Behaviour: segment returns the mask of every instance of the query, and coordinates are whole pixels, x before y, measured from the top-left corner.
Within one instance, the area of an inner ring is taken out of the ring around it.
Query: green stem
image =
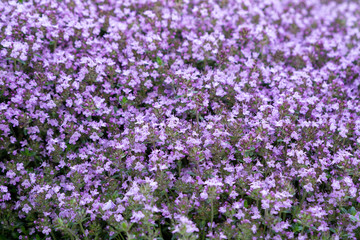
[[[50,233],[53,239],[56,240],[56,238],[53,232],[51,231]]]
[[[265,209],[265,220],[266,222],[269,215],[269,210],[267,209]]]
[[[87,240],[88,239],[86,235],[85,236],[85,232],[81,222],[79,223],[80,227],[80,228],[83,234],[85,239]]]
[[[131,223],[127,230],[128,233],[131,229],[134,223]]]
[[[197,108],[196,111],[196,116],[197,126],[197,130],[199,130],[199,112]]]
[[[123,236],[122,237],[122,233],[119,233],[120,238],[123,240],[125,240]]]
[[[211,198],[211,224],[210,222],[211,226],[210,224],[210,231],[212,235],[212,228],[213,224],[214,212],[213,200]]]
[[[66,229],[66,232],[70,235],[71,239],[72,240],[74,240],[74,237],[72,232],[68,229]]]
[[[164,240],[164,238],[162,232],[162,228],[160,224],[160,231],[159,229],[160,235],[160,237]]]
[[[206,235],[205,228],[207,226],[204,226],[202,232],[202,240],[205,240]]]
[[[150,240],[154,239],[152,238],[152,234],[150,234],[150,232],[151,230],[149,225],[147,226],[148,234],[149,234],[148,239]]]
[[[170,203],[168,195],[168,194],[165,190],[165,195],[168,203]],[[171,215],[171,221],[174,222],[174,216],[172,212]]]
[[[300,234],[302,234],[304,230],[305,227],[303,225],[302,228],[300,232]]]
[[[298,209],[298,210],[296,215],[298,215],[301,209],[301,207],[306,197],[307,192],[305,190],[304,192],[301,199]]]

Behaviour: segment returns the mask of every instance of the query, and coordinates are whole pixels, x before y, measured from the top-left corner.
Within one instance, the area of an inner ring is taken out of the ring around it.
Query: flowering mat
[[[27,0],[10,1],[2,0],[0,7],[0,239],[72,239],[146,239],[150,240],[199,239],[360,239],[360,197],[359,193],[360,139],[360,5],[357,1],[243,0]]]

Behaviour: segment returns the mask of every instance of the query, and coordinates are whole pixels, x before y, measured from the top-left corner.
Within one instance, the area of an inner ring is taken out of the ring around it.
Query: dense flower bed
[[[199,0],[71,0],[57,1],[53,0],[5,1],[0,2],[0,238],[9,239],[286,239],[360,239],[359,201],[360,121],[360,50],[360,6],[357,1]]]

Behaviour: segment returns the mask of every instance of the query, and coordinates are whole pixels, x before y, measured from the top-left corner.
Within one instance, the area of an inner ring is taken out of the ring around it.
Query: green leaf
[[[22,232],[26,235],[28,235],[28,231],[26,230],[24,226],[19,227],[21,228]]]
[[[24,152],[25,156],[30,156],[29,149],[27,147]]]
[[[63,224],[63,220],[60,218],[57,219],[59,225],[62,226]]]
[[[248,208],[248,203],[246,199],[244,202],[244,207],[247,208]]]
[[[163,63],[160,57],[157,56],[156,59],[156,63],[157,61],[158,65],[162,66],[163,64]]]
[[[50,41],[49,44],[50,51],[53,53],[55,51],[56,47],[56,42],[54,41]]]
[[[19,0],[17,1],[21,4],[23,4],[23,0]]]
[[[347,210],[345,208],[341,207],[340,209],[341,213],[345,214],[346,212],[347,214]]]
[[[294,226],[293,224],[293,228],[294,232],[300,232],[303,228],[303,226],[299,224],[295,224]]]
[[[121,225],[122,230],[126,231],[127,229],[128,231],[128,226],[126,222],[123,222]]]
[[[115,175],[111,176],[111,178],[115,178],[113,179],[119,178],[119,179],[123,176],[120,174]]]
[[[355,222],[359,222],[358,218],[356,218],[356,217],[351,215],[349,218],[353,221]]]
[[[36,155],[36,152],[34,151],[29,151],[29,150],[27,147],[23,152],[25,156],[31,157]]]
[[[192,176],[196,176],[196,174],[190,171],[188,172],[187,173]]]
[[[123,103],[121,104],[126,104],[128,101],[128,99],[124,96],[121,101]]]
[[[352,206],[349,210],[348,212],[353,216],[355,216],[357,212],[355,208]]]
[[[70,229],[75,225],[77,224],[72,221],[71,221],[67,223],[68,228],[70,228]]]
[[[24,61],[20,59],[15,59],[24,65],[26,64],[25,61]]]

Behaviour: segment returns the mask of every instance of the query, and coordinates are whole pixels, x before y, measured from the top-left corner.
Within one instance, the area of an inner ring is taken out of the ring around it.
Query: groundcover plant
[[[264,239],[360,239],[359,201],[360,121],[360,40],[360,6],[357,1],[243,0],[45,0],[13,1],[1,0],[0,5],[0,239]]]

